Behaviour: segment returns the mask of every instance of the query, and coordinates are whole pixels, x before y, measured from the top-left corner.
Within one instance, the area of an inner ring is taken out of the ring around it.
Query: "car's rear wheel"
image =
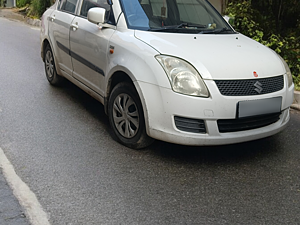
[[[46,76],[49,83],[56,86],[62,84],[64,80],[64,78],[58,75],[56,71],[56,68],[53,53],[51,49],[50,45],[47,45],[45,49],[44,56],[44,61]]]
[[[108,111],[109,121],[116,139],[122,144],[128,147],[135,149],[139,149],[144,148],[150,145],[154,141],[146,133],[145,122],[142,105],[137,92],[132,84],[127,83],[123,82],[125,83],[120,83],[114,87],[109,98],[108,107]]]

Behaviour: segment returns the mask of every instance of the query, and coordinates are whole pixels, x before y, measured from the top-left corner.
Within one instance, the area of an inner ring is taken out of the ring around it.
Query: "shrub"
[[[31,2],[31,0],[17,0],[16,3],[18,5],[16,6],[20,8],[30,4]]]
[[[46,9],[52,5],[52,0],[32,0],[32,12],[31,12],[34,16],[39,17],[41,16]]]

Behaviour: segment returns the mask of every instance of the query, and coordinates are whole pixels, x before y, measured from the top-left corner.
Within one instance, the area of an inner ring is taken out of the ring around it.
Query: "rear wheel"
[[[44,61],[46,76],[49,83],[56,86],[62,84],[64,80],[64,78],[58,75],[56,71],[56,68],[53,54],[50,46],[48,44],[45,49]]]
[[[154,141],[146,133],[145,122],[142,105],[138,95],[133,85],[126,83],[120,83],[114,87],[111,93],[108,104],[108,111],[109,121],[114,133],[116,139],[122,144],[128,147],[135,149],[139,149],[144,148],[150,145]]]

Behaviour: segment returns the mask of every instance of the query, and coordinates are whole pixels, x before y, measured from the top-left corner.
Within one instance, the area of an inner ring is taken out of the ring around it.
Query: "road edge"
[[[5,17],[3,18],[18,20],[16,21],[21,21],[29,25],[37,27],[41,27],[41,20],[39,19],[33,19],[22,14],[18,12],[18,8],[6,8],[0,7],[0,11],[4,12],[2,16],[0,12],[0,17]]]
[[[16,173],[13,166],[5,155],[4,151],[0,147],[0,168],[2,168],[3,174],[8,184],[13,191],[13,193],[18,200],[20,204],[23,208],[27,217],[32,225],[50,225],[48,218],[48,216],[40,204],[36,196],[30,189],[22,180]]]

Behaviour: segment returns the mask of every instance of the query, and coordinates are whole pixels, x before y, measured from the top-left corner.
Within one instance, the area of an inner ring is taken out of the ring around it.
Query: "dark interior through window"
[[[76,6],[77,2],[77,0],[62,0],[60,8],[63,12],[64,11],[72,13],[75,13]]]

